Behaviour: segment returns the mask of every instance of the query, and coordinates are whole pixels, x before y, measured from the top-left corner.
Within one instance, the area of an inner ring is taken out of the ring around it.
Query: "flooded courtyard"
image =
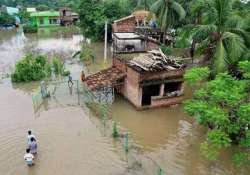
[[[109,138],[103,135],[91,118],[88,111],[78,105],[77,96],[65,92],[60,94],[59,98],[50,101],[44,105],[38,116],[34,111],[32,100],[32,94],[36,91],[40,82],[12,84],[8,78],[0,81],[0,174],[7,175],[80,175],[107,175],[117,175],[126,173],[127,164],[126,160],[122,159],[114,142]],[[164,169],[166,175],[219,175],[223,174],[228,175],[247,175],[250,171],[250,166],[236,168],[230,159],[233,150],[224,150],[219,160],[212,162],[205,160],[201,155],[199,149],[199,144],[203,141],[206,130],[195,123],[184,113],[182,106],[175,106],[168,108],[163,108],[141,111],[136,111],[132,105],[120,96],[117,96],[111,108],[111,116],[120,126],[128,131],[132,137],[134,144],[138,145],[143,152],[143,156],[153,159],[156,163]],[[0,31],[0,73],[5,74],[11,73],[14,64],[18,60],[26,53],[35,52],[51,55],[58,55],[67,62],[71,57],[74,52],[80,49],[81,43],[84,38],[76,31],[65,31],[51,28],[51,30],[47,29],[40,30],[38,34],[33,34],[25,35],[20,31]],[[79,80],[82,68],[89,74],[96,72],[101,69],[109,66],[111,62],[110,53],[108,62],[104,62],[103,57],[103,43],[91,43],[97,56],[95,63],[86,67],[80,63],[66,64],[66,68],[70,70],[75,80]],[[36,165],[31,168],[26,167],[23,160],[23,156],[26,145],[26,133],[28,129],[33,130],[38,139],[39,152],[35,161]],[[186,97],[190,97],[192,93],[188,87],[185,93]],[[145,161],[149,168],[150,170],[150,163]]]

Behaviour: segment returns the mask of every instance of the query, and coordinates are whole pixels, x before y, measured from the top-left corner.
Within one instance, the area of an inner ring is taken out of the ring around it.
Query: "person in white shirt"
[[[28,134],[27,139],[29,144],[31,142],[31,138],[34,138],[36,142],[36,139],[34,135],[32,134],[31,130],[28,131]]]
[[[34,155],[37,154],[37,143],[33,137],[31,137],[31,140],[28,144],[28,148],[30,149],[30,153]]]
[[[30,166],[34,165],[33,158],[34,160],[34,158],[33,154],[30,153],[30,149],[26,149],[26,152],[24,156],[24,160],[25,160],[28,166]]]

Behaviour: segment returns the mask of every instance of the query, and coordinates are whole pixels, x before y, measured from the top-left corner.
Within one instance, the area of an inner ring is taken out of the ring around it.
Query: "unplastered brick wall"
[[[117,58],[114,56],[113,59],[113,66],[120,70],[121,71],[126,72],[126,67],[127,67],[126,63],[127,62],[121,59]]]
[[[147,43],[147,49],[148,51],[153,50],[158,50],[159,49],[159,45],[156,43],[149,40]]]
[[[136,22],[134,17],[130,17],[132,18],[129,18],[116,22],[112,25],[113,31],[114,32],[134,32],[135,30],[135,22]]]

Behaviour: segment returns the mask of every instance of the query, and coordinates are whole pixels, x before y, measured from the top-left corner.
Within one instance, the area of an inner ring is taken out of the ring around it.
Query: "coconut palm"
[[[210,1],[206,0],[199,0],[199,2],[204,4],[198,4],[201,5],[198,9],[202,9],[202,15],[200,14],[199,17],[202,17],[201,24],[195,27],[192,32],[192,37],[199,45],[201,49],[204,54],[204,59],[209,60],[215,73],[223,72],[237,64],[242,55],[250,44],[250,40],[249,35],[244,29],[245,24],[240,16],[235,13],[232,8],[233,0],[214,0]],[[199,10],[199,14],[201,11]]]
[[[186,13],[182,6],[177,1],[173,0],[158,0],[150,7],[151,11],[155,13],[159,21],[162,31],[167,32],[165,31],[172,27],[176,24],[176,23],[185,18]]]
[[[143,8],[145,10],[149,10],[151,5],[152,5],[153,1],[154,0],[138,0],[137,3],[137,7],[135,8],[139,9]]]

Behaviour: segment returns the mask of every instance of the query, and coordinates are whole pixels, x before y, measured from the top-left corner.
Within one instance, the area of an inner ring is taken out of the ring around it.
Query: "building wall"
[[[113,33],[114,32],[134,32],[135,30],[136,24],[135,17],[130,17],[132,18],[125,19],[121,21],[115,22],[114,23],[112,26]]]
[[[127,70],[126,61],[125,61],[121,59],[117,58],[114,56],[112,62],[114,63],[112,63],[114,67],[115,67],[124,72],[128,71]]]
[[[140,84],[141,82],[146,80],[147,81],[152,80],[150,81],[160,80],[171,79],[182,78],[184,73],[184,70],[170,71],[148,72],[142,72],[140,73],[136,71],[132,68],[128,66],[127,67],[126,61],[118,58],[117,59],[114,55],[113,60],[113,66],[124,72],[126,72],[126,76],[123,85],[117,88],[118,92],[120,93],[133,104],[136,108],[137,109],[151,108],[174,105],[181,103],[183,100],[183,96],[169,98],[162,96],[152,97],[151,100],[151,106],[141,106],[142,94],[142,87]],[[184,85],[183,83],[180,90],[183,92],[184,90]]]
[[[139,86],[140,75],[135,71],[132,69],[128,67],[127,70],[127,77],[125,78],[124,87],[123,95],[137,108],[140,108],[141,106],[141,96],[142,92],[140,87]]]
[[[148,39],[147,45],[147,49],[148,51],[153,50],[158,50],[159,48],[159,44],[156,43],[149,40]]]
[[[54,24],[50,24],[49,20],[51,19],[55,19],[59,20],[59,18],[57,17],[50,17],[44,16],[46,17],[33,17],[32,19],[33,23],[37,25],[39,27],[55,26],[59,25],[59,23]],[[43,24],[40,23],[41,18],[43,20]]]
[[[184,100],[184,97],[182,96],[178,96],[180,97],[165,98],[152,98],[151,101],[151,106],[150,106],[151,108],[158,107],[169,106],[179,104]]]
[[[173,71],[166,71],[150,72],[143,72],[140,77],[140,81],[147,80],[160,80],[158,79],[162,80],[172,78],[182,78],[184,74],[185,71],[183,70],[175,70]]]

